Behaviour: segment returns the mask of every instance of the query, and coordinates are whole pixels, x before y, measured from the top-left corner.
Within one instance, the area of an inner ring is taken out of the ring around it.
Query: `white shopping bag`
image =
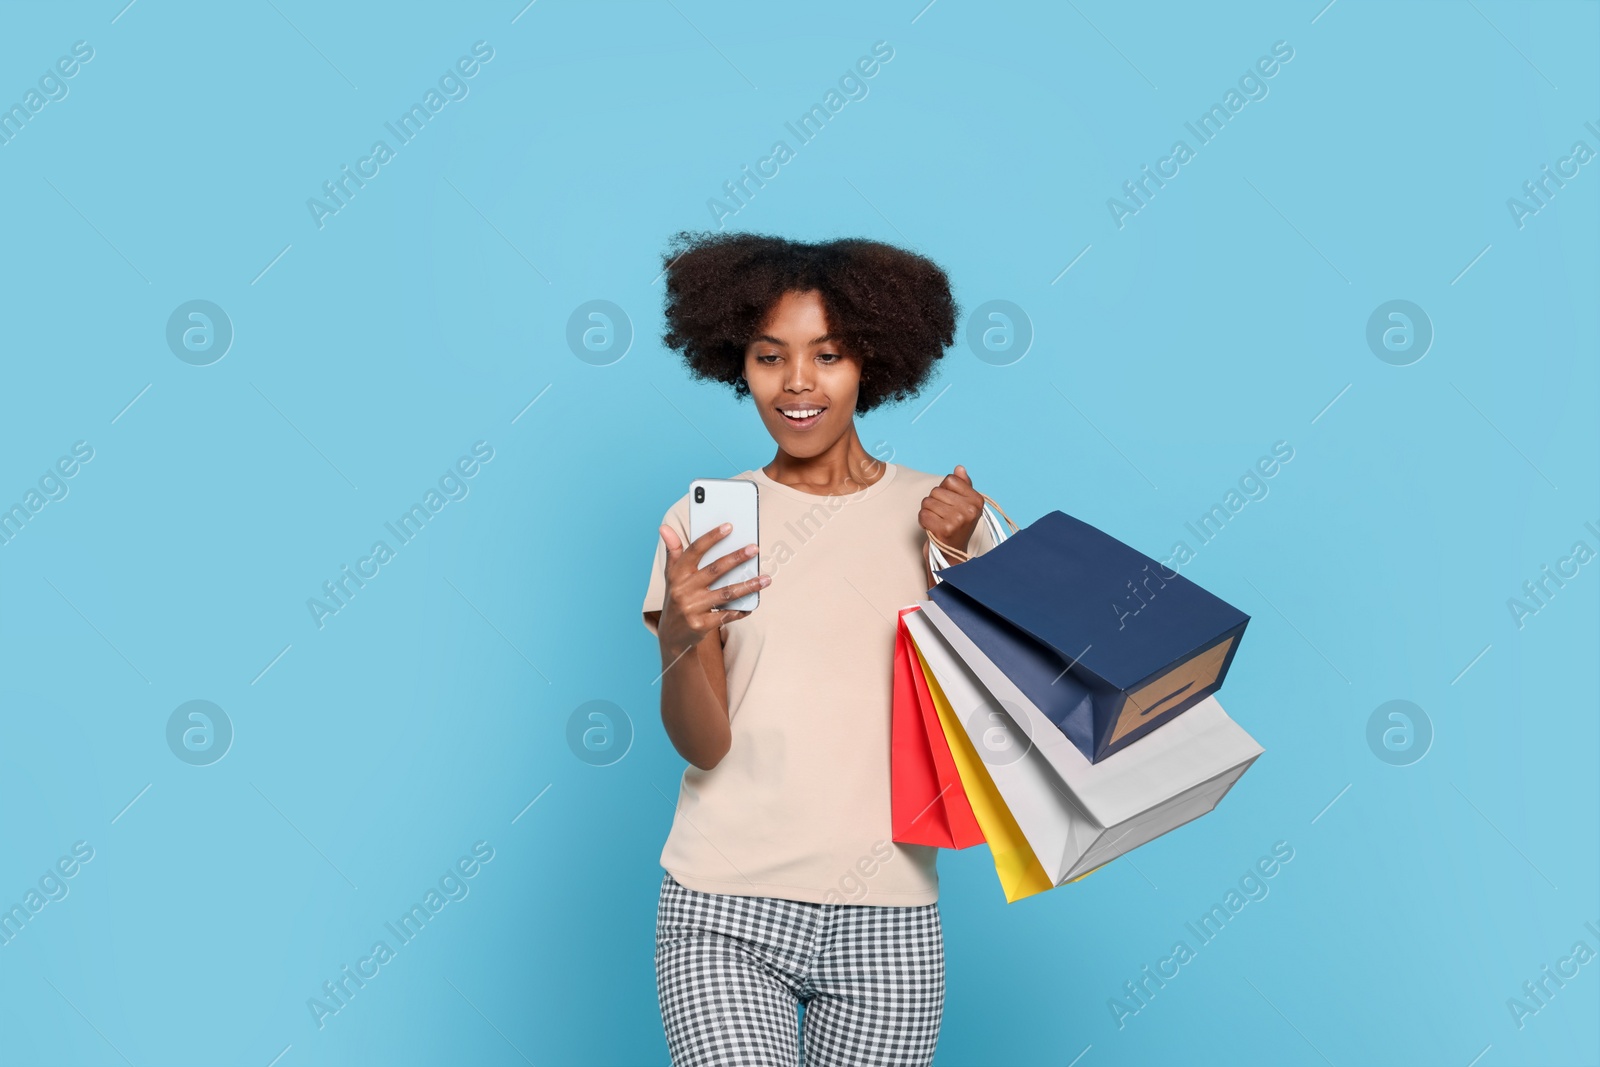
[[[1211,810],[1264,750],[1224,712],[1214,695],[1120,751],[1093,764],[1014,686],[931,599],[904,617],[910,632],[990,773],[996,788],[1048,874],[1058,886]]]

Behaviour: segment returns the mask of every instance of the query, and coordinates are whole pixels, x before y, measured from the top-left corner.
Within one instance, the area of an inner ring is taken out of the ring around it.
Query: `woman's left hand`
[[[982,495],[974,489],[964,466],[957,464],[954,473],[946,476],[923,500],[918,518],[921,526],[947,545],[964,552],[980,520],[984,501]]]

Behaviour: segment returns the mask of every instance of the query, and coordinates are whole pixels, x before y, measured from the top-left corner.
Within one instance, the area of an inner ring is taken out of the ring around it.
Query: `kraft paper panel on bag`
[[[943,570],[929,597],[951,615],[1033,706],[1092,762],[1101,761],[1197,706],[1221,687],[1250,617],[1199,586],[1106,533],[1061,512],[1052,511],[983,554]]]
[[[913,650],[927,679],[929,689],[963,785],[990,850],[995,869],[1008,903],[1052,888],[1054,884],[1040,863],[994,786],[934,677],[922,659],[920,648],[913,644]],[[905,621],[916,619],[917,611]]]
[[[956,726],[969,735],[969,744],[998,740],[984,765],[990,781],[1049,877],[1060,885],[1212,810],[1264,750],[1230,718],[1214,697],[1207,697],[1191,710],[1096,764],[1091,762],[1037,710],[937,604],[929,603],[905,620],[921,659],[953,706],[970,710]]]
[[[903,620],[906,613],[918,611],[917,605],[900,609],[894,646],[891,745],[891,807],[892,841],[961,850],[985,840],[957,771],[924,676],[913,655]]]

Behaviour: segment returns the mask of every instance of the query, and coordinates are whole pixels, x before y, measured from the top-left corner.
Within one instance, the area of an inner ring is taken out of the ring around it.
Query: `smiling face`
[[[783,452],[798,459],[815,457],[825,452],[850,430],[858,394],[861,358],[847,353],[830,334],[825,311],[819,292],[786,292],[774,306],[745,353],[745,375],[753,399],[766,427]]]

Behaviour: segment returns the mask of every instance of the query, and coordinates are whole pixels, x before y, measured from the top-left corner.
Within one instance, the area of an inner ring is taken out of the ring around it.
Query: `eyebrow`
[[[786,342],[766,334],[756,335],[754,340],[759,341],[765,341],[776,345],[780,347],[788,347]],[[812,340],[809,344],[813,346],[822,344],[831,341],[837,341],[840,339],[837,335],[831,334],[825,334]]]

